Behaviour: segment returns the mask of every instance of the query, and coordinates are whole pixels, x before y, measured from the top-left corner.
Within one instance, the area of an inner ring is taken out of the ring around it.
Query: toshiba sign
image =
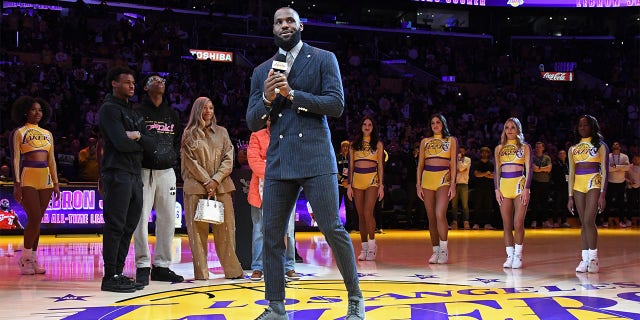
[[[574,73],[572,72],[541,72],[541,74],[542,78],[549,81],[553,81],[568,82],[573,81],[574,77]]]
[[[233,62],[233,52],[217,51],[206,50],[190,49],[190,54],[197,60],[209,60],[217,62]]]

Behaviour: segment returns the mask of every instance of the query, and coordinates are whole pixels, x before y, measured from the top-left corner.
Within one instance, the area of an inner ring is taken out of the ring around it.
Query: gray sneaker
[[[288,320],[289,318],[287,313],[283,314],[279,314],[274,311],[271,307],[269,307],[265,309],[265,310],[262,314],[255,319],[256,320]],[[357,318],[352,318],[355,319],[359,319]]]
[[[348,310],[346,315],[345,320],[362,320],[366,319],[365,316],[365,312],[364,301],[363,297],[350,297],[348,301]]]

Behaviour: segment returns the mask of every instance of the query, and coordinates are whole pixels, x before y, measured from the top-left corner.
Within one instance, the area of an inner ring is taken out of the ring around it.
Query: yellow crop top
[[[525,152],[523,147],[518,148],[516,140],[508,140],[506,144],[502,146],[499,152],[498,157],[500,161],[500,165],[515,164],[525,165]]]
[[[425,160],[429,158],[436,158],[451,159],[451,141],[453,137],[442,138],[442,135],[435,135],[429,139],[425,143],[424,152],[424,156]]]
[[[48,152],[48,165],[53,183],[57,183],[57,179],[56,164],[54,155],[53,138],[51,132],[36,125],[28,123],[23,126],[16,129],[13,135],[13,155],[14,179],[16,183],[20,182],[20,174],[22,155],[37,152]]]
[[[591,137],[586,138],[582,138],[579,143],[571,147],[570,152],[575,163],[585,163],[590,162],[599,164],[602,160],[602,156],[591,142]]]
[[[370,140],[366,138],[364,138],[362,142],[362,149],[360,150],[355,150],[354,148],[354,163],[355,161],[364,160],[368,160],[377,162],[378,158],[377,154],[378,150],[374,151],[373,152],[370,144]]]

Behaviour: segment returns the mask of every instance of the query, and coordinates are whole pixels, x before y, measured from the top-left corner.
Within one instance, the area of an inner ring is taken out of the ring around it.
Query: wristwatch
[[[294,90],[290,90],[288,96],[287,94],[287,99],[289,99],[291,101],[295,100],[294,99],[295,92]]]

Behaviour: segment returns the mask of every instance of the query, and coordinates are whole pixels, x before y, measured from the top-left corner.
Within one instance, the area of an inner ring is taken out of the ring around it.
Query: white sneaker
[[[23,275],[33,275],[36,273],[34,267],[34,262],[32,258],[29,258],[21,257],[19,261],[20,273]]]
[[[368,247],[368,250],[366,255],[365,260],[370,261],[375,261],[377,252],[377,245],[373,244]]]
[[[448,249],[445,249],[441,248],[439,254],[438,253],[437,263],[440,264],[446,264],[448,260]]]
[[[522,256],[520,255],[514,255],[513,258],[511,268],[516,269],[518,269],[522,267]]]
[[[587,269],[587,272],[592,273],[598,273],[599,271],[599,262],[597,258],[589,261]]]
[[[621,221],[619,224],[619,227],[622,228],[627,228],[628,226],[625,222]]]
[[[536,227],[537,229],[537,221],[533,221],[532,223],[531,221],[531,228],[535,229]]]
[[[588,269],[588,262],[581,260],[579,264],[576,268],[576,272],[582,273],[586,273]]]
[[[512,268],[513,260],[513,256],[508,256],[506,259],[506,260],[503,265],[503,268]]]
[[[438,262],[438,256],[439,252],[434,252],[430,258],[428,259],[428,263],[431,264],[437,264]]]
[[[368,246],[368,242],[364,242],[363,244],[362,242],[362,250],[359,256],[358,255],[358,260],[363,261],[365,261],[366,260],[369,248]]]
[[[44,274],[46,273],[46,269],[39,265],[38,261],[34,257],[33,261],[33,265],[35,274]]]

